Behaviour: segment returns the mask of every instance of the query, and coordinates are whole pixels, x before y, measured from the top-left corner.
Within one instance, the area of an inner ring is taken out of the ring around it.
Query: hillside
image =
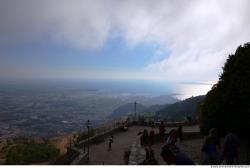
[[[134,114],[134,103],[130,103],[120,106],[114,110],[110,116],[109,117],[113,119],[116,118],[118,118],[129,115],[130,114]],[[136,104],[136,109],[137,113],[140,113],[147,109],[147,107],[139,103]]]
[[[148,113],[152,113],[153,112],[154,113],[164,108],[165,108],[171,104],[169,104],[161,105],[157,104],[155,105],[150,106],[143,111],[143,112]]]
[[[161,96],[149,97],[145,97],[142,99],[138,99],[138,103],[139,102],[144,105],[149,106],[161,105],[172,104],[179,101],[180,100],[176,98],[172,95],[159,95]]]
[[[157,117],[163,119],[173,120],[173,121],[185,119],[183,118],[187,117],[196,118],[197,114],[196,116],[197,109],[199,105],[205,98],[205,96],[195,96],[197,97],[192,97],[176,103],[170,105],[156,112]]]
[[[137,113],[148,113],[146,112],[154,113],[159,110],[166,107],[168,105],[174,103],[178,101],[178,99],[173,97],[172,95],[163,95],[159,96],[152,97],[140,96],[131,96],[126,99],[122,100],[125,102],[129,101],[129,103],[127,103],[118,107],[115,109],[113,111],[109,116],[109,118],[113,118],[111,119],[123,117],[128,115],[129,114],[134,114],[134,104],[135,100],[137,103],[137,107],[136,105],[137,111]]]
[[[134,103],[129,103],[119,107],[113,111],[113,113],[108,117],[115,119],[113,118],[118,118],[126,116],[129,114],[134,114]],[[168,104],[164,105],[160,105],[158,104],[147,107],[141,104],[137,104],[137,112],[138,114],[147,113],[155,113],[155,112],[167,107],[168,106],[170,105]]]

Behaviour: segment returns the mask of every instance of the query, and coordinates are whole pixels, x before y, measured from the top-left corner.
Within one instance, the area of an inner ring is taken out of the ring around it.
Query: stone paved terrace
[[[204,138],[196,138],[194,139],[184,139],[184,140],[181,144],[181,150],[186,154],[197,164],[202,164],[203,154],[201,151],[202,146],[204,141]],[[249,147],[249,142],[245,140],[241,140],[240,150],[239,163],[239,164],[243,165],[241,164],[245,165],[250,163],[248,158],[250,153],[248,152],[250,151]],[[157,160],[159,164],[165,164],[165,163],[160,155],[160,152],[163,145],[163,143],[158,143],[154,145],[153,144],[152,148],[154,151],[156,160]],[[222,145],[223,147],[223,137],[221,140]]]
[[[97,165],[105,164],[108,165],[114,165],[125,164],[124,159],[124,151],[130,149],[131,145],[135,142],[138,137],[137,134],[145,129],[150,129],[149,127],[141,126],[131,126],[127,132],[119,132],[114,134],[114,142],[112,147],[112,151],[107,151],[108,145],[108,137],[101,142],[90,146],[90,164]],[[185,153],[198,164],[202,164],[201,163],[202,156],[201,149],[204,139],[202,138],[198,138],[192,139],[185,139],[184,140],[181,146],[181,150]],[[249,164],[249,142],[244,140],[241,142],[240,153],[240,164]],[[152,146],[155,154],[155,157],[159,164],[165,164],[160,155],[160,152],[164,142],[159,142]],[[183,129],[184,133],[187,132],[199,132],[199,126],[184,126]],[[168,132],[175,127],[170,127],[172,128],[167,128],[167,132]],[[155,132],[158,133],[158,129],[155,129]]]
[[[90,146],[90,164],[95,164],[99,165],[102,164],[106,164],[110,165],[115,164],[115,165],[124,164],[124,158],[123,160],[125,150],[130,148],[130,147],[135,141],[137,137],[138,132],[142,131],[145,129],[150,129],[149,127],[141,126],[130,126],[127,132],[119,132],[115,134],[114,135],[114,142],[112,146],[112,151],[108,151],[108,138],[104,139],[104,141]],[[199,127],[197,126],[186,126],[183,128],[184,132],[199,132]],[[174,128],[167,128],[167,132],[169,132],[169,130]],[[155,129],[155,132],[158,133],[158,129]],[[158,151],[159,148],[158,147],[156,151]],[[159,154],[158,157],[156,158],[159,158]],[[164,164],[161,162],[160,162],[160,163]]]

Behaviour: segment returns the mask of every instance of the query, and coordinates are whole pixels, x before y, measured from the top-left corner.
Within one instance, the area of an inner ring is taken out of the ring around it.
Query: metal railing
[[[90,134],[92,135],[89,137],[87,137],[79,141],[76,141],[77,136],[76,135],[75,139],[72,137],[68,139],[68,143],[67,143],[66,147],[71,147],[75,145],[75,144],[80,142],[83,141],[87,141],[88,138],[90,139],[94,137],[98,136],[113,130],[119,128],[124,124],[121,124],[126,122],[118,121],[110,121],[110,122],[99,125],[97,127],[91,128],[91,131],[94,131]],[[83,134],[87,135],[89,133],[86,131],[83,132],[79,134]]]
[[[92,138],[98,138],[96,137],[106,134],[104,133],[108,133],[119,128],[124,125],[128,125],[130,123],[123,124],[126,122],[122,122],[114,121],[113,122],[105,123],[98,126],[94,128],[92,128],[93,132],[92,136],[90,136],[90,137],[79,141],[78,143],[85,143],[83,144],[87,143],[88,139],[91,141],[94,139]],[[82,132],[85,134],[87,134],[87,132]]]

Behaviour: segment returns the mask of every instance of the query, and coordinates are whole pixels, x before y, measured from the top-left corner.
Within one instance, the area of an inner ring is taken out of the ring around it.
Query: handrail
[[[82,143],[85,144],[88,140],[92,140],[92,139],[104,134],[116,129],[120,128],[122,125],[123,124],[119,123],[115,122],[117,123],[112,123],[102,124],[101,126],[94,128],[95,132],[97,129],[97,132],[92,136],[83,140],[82,140],[77,143],[82,144]],[[83,132],[86,133],[88,132]]]

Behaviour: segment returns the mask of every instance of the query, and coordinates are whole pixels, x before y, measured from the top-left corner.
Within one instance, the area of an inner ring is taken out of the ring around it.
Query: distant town
[[[23,136],[28,137],[52,137],[69,133],[80,132],[86,129],[85,123],[89,118],[93,125],[98,125],[108,120],[108,116],[118,107],[136,100],[140,103],[148,105],[173,103],[178,100],[170,95],[163,97],[157,97],[153,98],[140,95],[122,94],[115,93],[110,94],[104,93],[97,90],[85,89],[77,87],[56,87],[40,85],[31,85],[24,87],[18,84],[8,85],[3,83],[0,87],[0,137],[3,138]]]

